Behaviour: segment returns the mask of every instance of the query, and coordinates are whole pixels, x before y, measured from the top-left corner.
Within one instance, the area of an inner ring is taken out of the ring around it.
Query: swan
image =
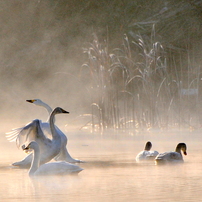
[[[184,162],[183,157],[181,151],[183,151],[184,155],[187,155],[187,147],[185,143],[179,143],[176,147],[175,152],[168,152],[160,153],[155,159],[155,163],[156,165],[163,164],[171,163],[172,164],[178,163],[182,163]]]
[[[68,163],[63,161],[59,162],[53,162],[47,163],[40,165],[40,148],[37,142],[33,141],[31,141],[26,148],[25,145],[22,146],[24,151],[28,152],[32,150],[33,150],[33,157],[31,165],[29,172],[29,176],[48,175],[59,175],[72,174],[76,174],[82,171],[83,169],[76,165]]]
[[[155,158],[159,153],[156,151],[150,151],[150,150],[152,147],[152,143],[149,141],[148,141],[145,146],[145,149],[137,154],[136,158],[136,162],[138,163],[140,162],[154,160]]]
[[[56,161],[66,161],[70,163],[82,163],[85,162],[78,159],[74,159],[69,153],[66,147],[67,146],[67,142],[68,140],[65,134],[56,126],[57,133],[60,135],[62,140],[62,144],[60,152],[55,158]],[[48,112],[50,114],[52,112],[52,108],[47,104],[42,101],[43,100],[37,99],[34,99],[30,100],[26,100],[27,102],[32,103],[38,106],[44,107]],[[50,131],[50,127],[49,122],[42,122],[42,129],[45,133],[47,136],[51,134]]]
[[[43,164],[49,161],[53,158],[58,155],[61,149],[61,145],[62,145],[61,141],[61,137],[56,128],[54,124],[54,118],[56,114],[66,113],[70,113],[59,107],[56,107],[52,112],[50,116],[49,121],[50,128],[52,135],[52,139],[47,138],[44,134],[41,127],[42,123],[40,120],[36,119],[32,121],[32,122],[21,128],[15,129],[12,130],[7,137],[11,141],[16,141],[18,148],[26,142],[29,142],[33,140],[37,142],[38,143],[41,150],[40,163],[41,164]],[[22,160],[18,162],[13,163],[12,165],[24,168],[30,167],[32,159],[32,154],[30,154]]]

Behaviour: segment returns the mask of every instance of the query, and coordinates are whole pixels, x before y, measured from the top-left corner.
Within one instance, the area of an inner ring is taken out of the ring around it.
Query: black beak
[[[63,113],[70,113],[68,111],[62,110]]]
[[[27,148],[24,143],[21,147],[23,151],[24,150],[28,150],[29,149],[28,145]]]
[[[33,103],[33,100],[25,100],[28,102]]]

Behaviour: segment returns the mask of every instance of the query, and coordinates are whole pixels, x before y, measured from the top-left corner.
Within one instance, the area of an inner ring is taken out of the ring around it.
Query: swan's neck
[[[47,112],[48,110],[48,112],[50,116],[52,112],[52,108],[47,104],[43,102],[42,102],[40,106],[44,107],[45,109],[46,107]],[[53,118],[53,122],[55,122],[55,118]],[[49,119],[51,118],[48,118],[47,122],[49,122]]]
[[[181,147],[178,147],[177,145],[175,152],[177,152],[181,154]]]
[[[151,145],[150,144],[146,144],[145,147],[145,151],[150,151],[151,147]]]
[[[30,167],[29,174],[30,176],[34,175],[34,174],[37,170],[39,168],[40,154],[40,150],[38,146],[37,147],[32,150],[34,150],[33,155],[33,160],[31,164],[31,169]]]
[[[53,111],[50,116],[49,121],[50,128],[52,135],[53,139],[58,139],[56,138],[61,137],[57,134],[56,130],[54,122],[55,122],[55,112]]]
[[[40,106],[44,107],[44,109],[45,107],[48,112],[50,116],[50,113],[51,115],[52,109],[48,104],[42,102]]]

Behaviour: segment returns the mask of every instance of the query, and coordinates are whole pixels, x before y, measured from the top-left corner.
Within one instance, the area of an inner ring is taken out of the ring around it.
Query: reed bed
[[[162,45],[159,41],[155,41],[155,37],[151,37],[150,41],[146,41],[141,35],[136,35],[135,40],[130,41],[126,35],[124,35],[123,42],[120,48],[113,49],[110,53],[108,46],[108,42],[100,43],[95,35],[93,42],[84,51],[88,57],[88,61],[82,65],[82,72],[88,75],[89,81],[88,85],[91,96],[91,110],[92,118],[91,123],[92,131],[98,131],[102,133],[107,129],[111,129],[131,132],[156,129],[165,130],[169,130],[173,128],[178,129],[193,129],[200,128],[201,123],[200,118],[200,113],[201,105],[199,99],[200,77],[200,67],[195,73],[190,67],[187,71],[181,70],[179,72],[181,62],[176,63],[176,59],[167,53]]]

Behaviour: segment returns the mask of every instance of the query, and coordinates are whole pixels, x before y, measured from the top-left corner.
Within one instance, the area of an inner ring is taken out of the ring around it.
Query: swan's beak
[[[25,100],[28,102],[32,103],[36,100]]]
[[[29,148],[29,144],[27,147],[24,145],[22,145],[22,148],[25,153],[31,153],[32,151],[33,150]]]
[[[29,150],[29,147],[24,145],[22,145],[22,149],[25,150]]]
[[[66,111],[62,109],[62,113],[70,113]]]

